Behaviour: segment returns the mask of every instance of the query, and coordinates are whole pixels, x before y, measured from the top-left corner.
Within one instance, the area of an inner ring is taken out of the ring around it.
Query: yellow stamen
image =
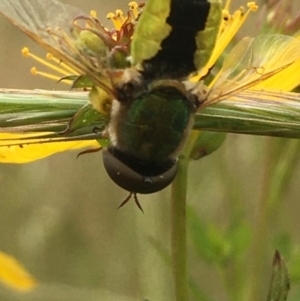
[[[120,30],[120,29],[122,25],[121,21],[118,19],[114,13],[111,12],[107,14],[107,19],[112,21],[113,25],[114,26],[116,30]]]
[[[231,16],[228,9],[232,0],[227,0],[225,7],[223,11],[223,19],[220,27],[218,36],[215,47],[211,56],[206,66],[199,71],[197,76],[190,79],[193,81],[197,81],[207,74],[208,72],[216,62],[230,42],[244,23],[251,11],[255,12],[258,8],[255,2],[248,2],[247,5],[248,9],[245,13],[243,7],[236,11]],[[214,77],[214,81],[215,81],[218,76]]]
[[[138,9],[138,5],[137,2],[133,1],[128,4],[129,8],[132,12],[135,19],[138,17],[139,13]]]
[[[51,53],[47,53],[46,57],[48,60],[52,60],[53,61],[57,64],[58,64],[63,68],[69,71],[71,73],[67,73],[69,74],[73,74],[75,75],[79,73],[77,72],[72,68],[66,64],[54,57],[53,56]]]
[[[35,55],[31,53],[27,47],[22,48],[22,53],[24,57],[31,57],[31,58],[54,71],[55,71],[64,76],[69,76],[70,74],[74,75],[78,75],[78,73],[69,66],[55,58],[52,54],[48,53],[46,56],[47,59],[50,60],[54,61],[55,63],[60,65],[60,67],[58,67]],[[50,79],[68,84],[72,84],[72,80],[61,80],[61,76],[55,75],[50,73],[38,71],[35,66],[30,70],[32,75],[39,75],[47,78]]]
[[[118,9],[117,11],[116,9],[116,15],[115,15],[118,20],[119,18],[119,20],[123,25],[126,20],[126,18],[125,18],[122,10]]]
[[[258,10],[258,5],[254,2],[249,2],[248,1],[247,6],[250,10],[254,12]]]
[[[221,23],[221,27],[219,31],[219,36],[220,34],[225,28],[228,23],[229,22],[230,22],[232,18],[228,10],[224,9],[223,8],[222,14],[223,22]]]
[[[70,85],[73,83],[69,80],[61,80],[61,77],[53,75],[49,73],[43,72],[37,70],[36,67],[32,67],[30,71],[32,75],[35,75],[33,76],[39,75],[46,78],[53,80],[57,82],[59,81],[69,85]]]
[[[225,5],[224,10],[227,10],[228,11],[231,4],[231,0],[227,0]]]
[[[96,19],[97,17],[97,12],[95,10],[91,10],[90,12],[90,16]]]
[[[66,76],[70,75],[70,73],[61,68],[58,67],[50,63],[49,63],[43,59],[31,53],[27,47],[25,47],[22,49],[22,53],[24,57],[30,57],[32,58],[41,64],[61,74]]]

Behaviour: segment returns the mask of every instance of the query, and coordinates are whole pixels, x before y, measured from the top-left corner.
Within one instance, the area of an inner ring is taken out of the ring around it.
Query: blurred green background
[[[18,259],[38,280],[41,284],[35,291],[25,294],[17,292],[0,284],[0,300],[134,300],[167,301],[172,300],[172,274],[168,264],[170,244],[169,217],[170,192],[169,188],[157,194],[139,197],[145,214],[141,213],[132,201],[118,211],[118,205],[128,194],[112,183],[104,171],[101,153],[82,156],[76,160],[77,152],[68,152],[25,165],[0,164],[0,249]],[[190,165],[188,202],[190,209],[189,271],[197,288],[213,300],[246,300],[247,296],[237,295],[242,291],[247,295],[247,286],[252,280],[253,266],[254,235],[261,235],[263,243],[260,254],[257,274],[260,284],[260,300],[265,300],[269,285],[272,258],[275,248],[279,248],[287,260],[288,266],[292,271],[293,289],[291,301],[298,295],[297,281],[300,277],[299,190],[298,182],[300,178],[297,141],[292,142],[281,139],[235,135],[228,135],[225,143],[217,152]],[[21,56],[21,47],[28,46],[32,52],[44,56],[45,52],[4,19],[0,18],[1,45],[0,50],[0,80],[2,88],[34,89],[66,89],[65,85],[30,75],[29,71],[34,62]],[[121,0],[61,1],[76,5],[84,11],[97,10],[99,19],[105,19],[107,12],[120,8],[127,10],[127,1]],[[275,188],[280,188],[268,216],[261,217],[264,202]],[[252,15],[239,35],[256,35],[257,14]],[[281,172],[282,178],[272,179],[278,162],[284,162]],[[233,1],[236,8],[245,1]],[[236,283],[239,275],[244,284]],[[294,157],[285,156],[290,151]],[[281,181],[286,181],[282,188]]]

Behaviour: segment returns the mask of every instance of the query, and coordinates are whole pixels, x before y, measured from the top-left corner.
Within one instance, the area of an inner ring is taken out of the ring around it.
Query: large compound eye
[[[112,180],[120,187],[131,192],[144,194],[148,194],[160,191],[169,185],[175,178],[177,171],[177,161],[175,160],[170,161],[167,165],[163,164],[164,168],[162,169],[158,165],[148,164],[140,164],[133,158],[134,162],[129,159],[133,159],[129,157],[124,158],[115,153],[115,149],[111,148],[107,148],[103,150],[103,160],[106,171]],[[162,172],[157,171],[162,170]]]

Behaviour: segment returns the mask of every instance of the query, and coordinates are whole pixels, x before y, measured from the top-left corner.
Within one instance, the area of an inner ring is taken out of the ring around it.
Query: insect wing
[[[55,31],[59,29],[62,30],[70,31],[73,19],[78,15],[83,14],[80,10],[73,6],[67,5],[55,0],[46,1],[34,0],[16,0],[12,1],[8,0],[2,0],[0,3],[0,12],[12,23],[20,29],[37,43],[58,58],[64,61],[69,61],[71,58],[60,46],[57,39],[53,35],[49,34],[49,30]]]
[[[291,91],[297,87],[300,83],[299,75],[300,65],[300,57],[298,57],[295,61],[279,73],[278,73],[267,79],[257,85],[256,84],[256,89],[259,88],[277,89],[280,87],[281,92],[282,91]],[[300,42],[300,40],[298,37],[298,41]],[[298,43],[298,42],[294,40],[294,42]],[[288,80],[283,80],[283,79],[287,79]]]
[[[87,74],[100,86],[110,93],[111,91],[109,87],[103,83],[103,77],[106,73],[103,67],[102,57],[95,57],[91,56],[91,50],[79,47],[80,39],[74,25],[81,21],[90,19],[91,18],[75,7],[60,2],[56,0],[13,0],[0,0],[0,14],[3,14],[8,20],[19,28],[27,35],[57,58],[73,68],[80,74]],[[99,45],[102,41],[99,37]],[[78,27],[87,26],[84,24]],[[101,30],[101,25],[98,26]]]
[[[300,59],[300,41],[293,37],[282,35],[263,35],[253,38],[245,38],[234,47],[225,60],[222,68],[216,79],[212,84],[205,104],[206,105],[225,99],[239,92],[253,87],[258,88],[268,87],[264,82],[276,75],[288,68],[292,68],[293,64],[298,64]]]

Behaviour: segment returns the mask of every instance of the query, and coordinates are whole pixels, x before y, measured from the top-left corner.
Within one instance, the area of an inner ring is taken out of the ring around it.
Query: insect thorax
[[[109,133],[114,147],[139,159],[149,161],[161,161],[165,160],[171,156],[176,156],[184,142],[192,122],[192,117],[194,109],[194,105],[191,100],[174,86],[160,85],[154,88],[152,84],[135,94],[130,98],[121,101],[115,100],[113,106],[111,120],[109,127]]]

